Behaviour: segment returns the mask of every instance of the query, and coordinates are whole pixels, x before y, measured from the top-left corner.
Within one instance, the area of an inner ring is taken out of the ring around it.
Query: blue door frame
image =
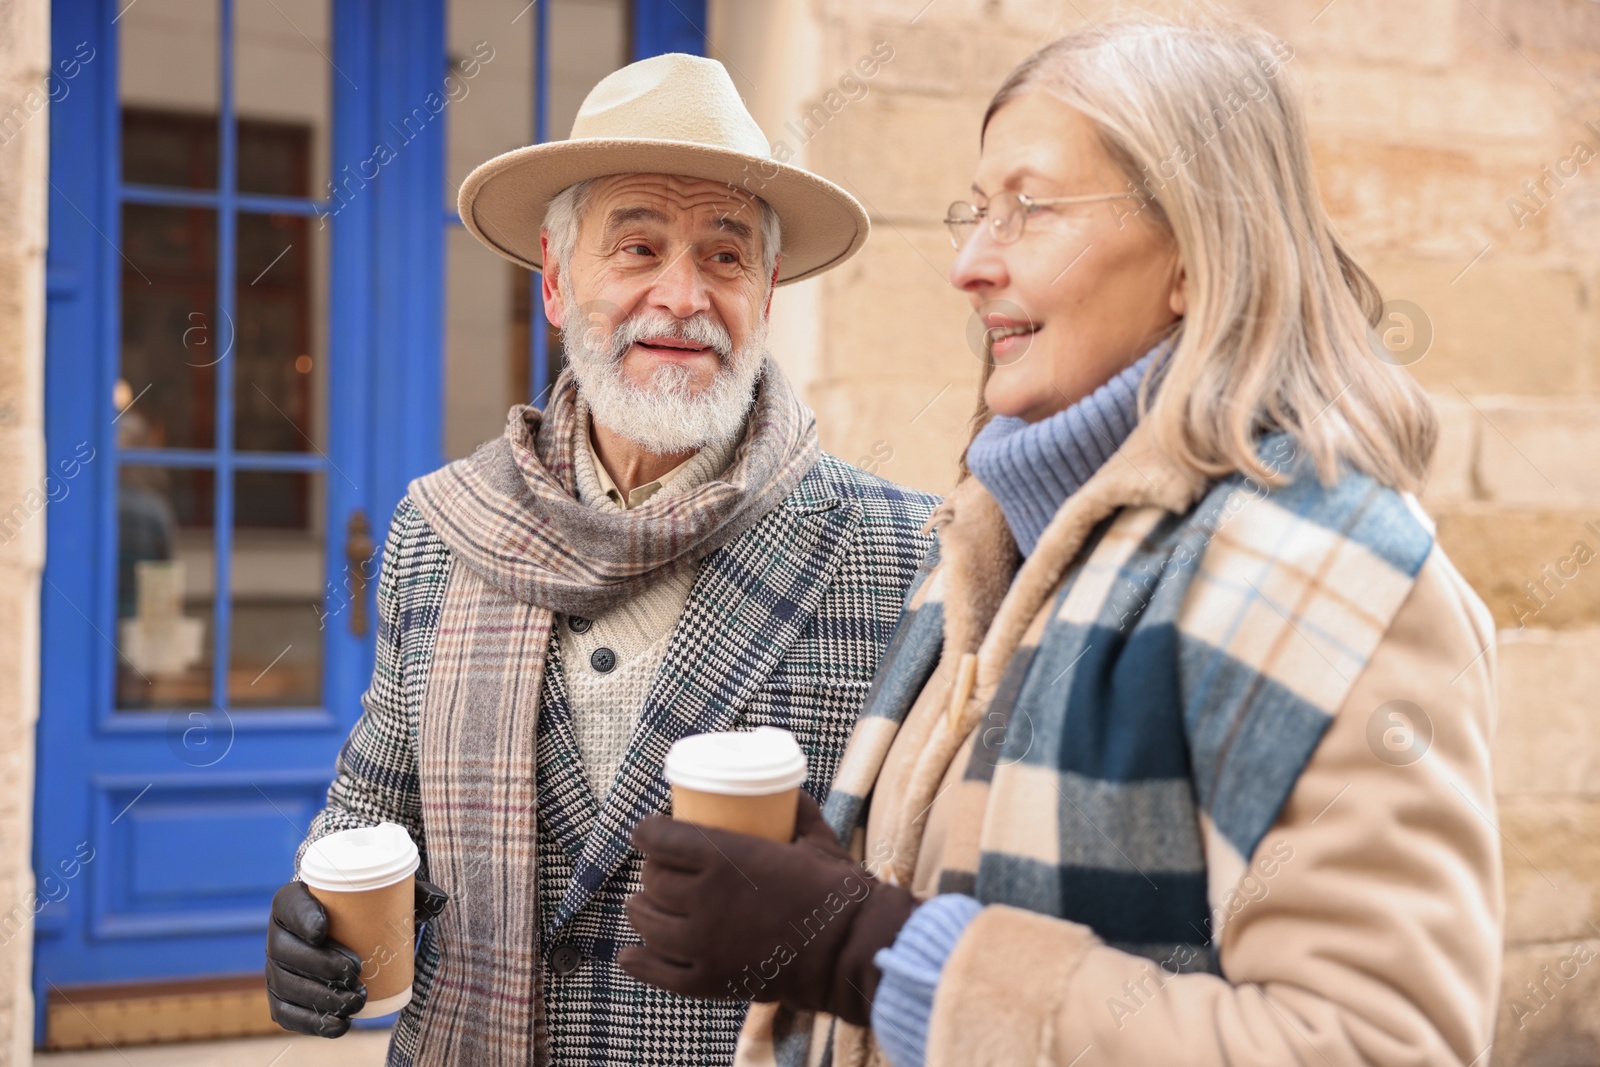
[[[359,508],[371,517],[381,545],[389,512],[411,479],[442,463],[444,229],[435,224],[444,172],[444,122],[435,122],[409,141],[403,154],[332,213],[331,201],[234,194],[234,124],[221,123],[219,185],[214,192],[128,187],[121,182],[116,19],[126,0],[58,0],[52,6],[52,59],[80,65],[70,93],[52,105],[45,378],[46,460],[68,489],[48,507],[47,561],[41,595],[41,710],[37,741],[34,865],[40,888],[33,956],[37,1038],[43,1039],[45,1006],[52,987],[259,972],[270,893],[290,874],[293,852],[324,796],[339,745],[357,718],[372,656],[371,637],[329,624],[320,708],[203,712],[117,711],[114,706],[118,469],[130,461],[216,469],[217,569],[226,574],[233,470],[327,471],[326,589],[344,590],[344,517]],[[218,309],[231,306],[233,209],[315,215],[331,229],[327,453],[240,454],[231,449],[232,369],[219,372],[215,449],[117,451],[113,392],[119,368],[120,210],[123,203],[157,203],[218,208]],[[333,176],[369,154],[390,123],[438,89],[445,60],[444,0],[335,0],[333,7]],[[705,49],[706,0],[632,0],[632,57]],[[214,629],[213,692],[226,700],[228,601],[219,582]],[[231,111],[231,0],[220,0],[223,116]],[[533,329],[533,392],[548,384],[545,330]],[[544,54],[546,4],[540,2],[537,34]],[[548,137],[540,105],[537,135]]]

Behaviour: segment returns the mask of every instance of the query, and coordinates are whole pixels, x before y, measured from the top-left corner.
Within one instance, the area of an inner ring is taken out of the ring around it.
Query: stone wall
[[[1600,628],[1600,108],[1600,4],[1589,0],[1238,0],[1233,5],[1287,39],[1296,52],[1288,67],[1306,95],[1324,196],[1350,247],[1392,299],[1412,301],[1433,341],[1411,370],[1438,402],[1445,432],[1425,502],[1439,521],[1440,539],[1500,622],[1501,709],[1496,751],[1508,905],[1506,973],[1495,1063],[1533,1065],[1600,1062]],[[791,306],[808,320],[792,347],[775,350],[805,386],[829,450],[899,481],[934,490],[948,489],[970,415],[979,365],[964,340],[968,304],[943,281],[953,253],[937,220],[971,180],[984,104],[1013,63],[1062,30],[1111,15],[1113,3],[1074,0],[783,0],[788,38],[814,58],[777,68],[732,24],[715,40],[772,139],[787,139],[802,161],[852,190],[871,210],[875,231],[859,257],[774,306],[780,319]],[[882,41],[894,54],[858,86],[839,82]]]
[[[0,0],[0,517],[21,505],[27,517],[20,525],[8,522],[0,536],[0,913],[9,913],[20,903],[32,914],[31,842],[35,727],[38,710],[39,587],[44,551],[44,512],[34,506],[43,473],[42,393],[47,127],[48,115],[43,87],[48,66],[48,5],[41,0]],[[30,990],[31,940],[27,931],[0,944],[0,1067],[31,1063],[33,1005]]]

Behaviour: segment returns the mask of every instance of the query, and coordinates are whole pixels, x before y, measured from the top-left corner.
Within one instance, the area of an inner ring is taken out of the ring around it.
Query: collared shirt
[[[594,472],[601,488],[610,500],[625,510],[630,510],[643,504],[662,489],[674,481],[697,456],[692,455],[682,463],[657,479],[634,488],[624,497],[602,462],[594,446],[591,434],[586,433],[585,437],[589,450]]]

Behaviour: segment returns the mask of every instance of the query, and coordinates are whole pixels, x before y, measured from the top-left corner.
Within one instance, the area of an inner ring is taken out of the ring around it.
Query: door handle
[[[347,571],[347,586],[351,595],[350,632],[357,637],[365,637],[368,629],[367,596],[367,568],[376,547],[371,537],[370,525],[363,509],[357,508],[351,512],[346,528],[345,552]]]

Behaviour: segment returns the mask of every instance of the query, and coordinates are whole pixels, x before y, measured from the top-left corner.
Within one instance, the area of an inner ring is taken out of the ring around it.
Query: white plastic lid
[[[755,730],[699,734],[679,739],[669,750],[664,763],[664,776],[669,783],[702,792],[739,796],[765,795],[800,786],[808,774],[806,757],[792,734],[787,730],[770,726],[759,726]]]
[[[416,871],[419,866],[419,853],[408,832],[399,824],[385,822],[373,827],[359,828],[337,832],[318,839],[308,846],[301,860],[300,877],[308,886],[331,891],[361,891],[381,888],[391,885]]]

